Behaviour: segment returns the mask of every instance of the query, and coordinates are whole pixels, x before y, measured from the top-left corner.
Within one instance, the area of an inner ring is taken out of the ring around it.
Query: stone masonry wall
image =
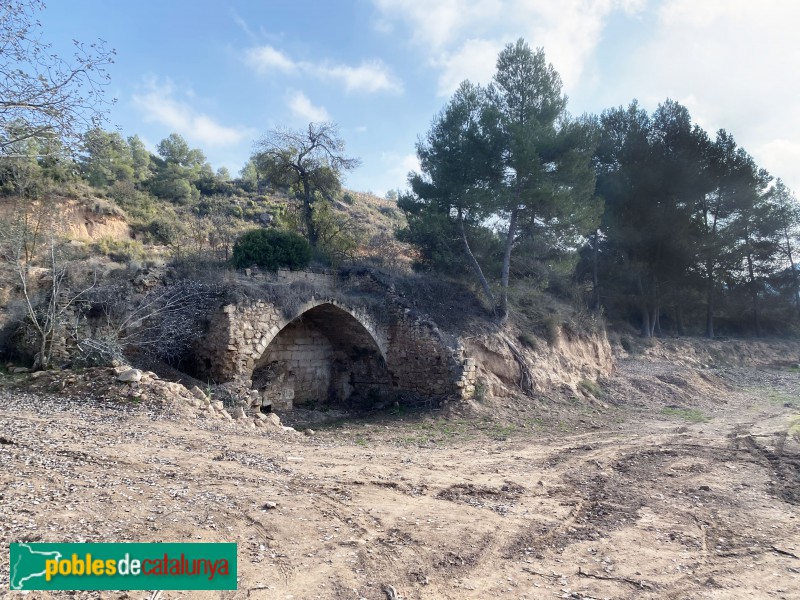
[[[294,367],[291,381],[286,379],[272,392],[287,409],[294,402],[320,397],[331,381],[331,363],[335,356],[341,359],[341,352],[331,353],[330,342],[318,331],[312,332],[299,326],[289,325],[294,319],[318,306],[333,305],[356,320],[374,342],[390,378],[390,388],[396,393],[428,398],[453,399],[470,398],[474,392],[476,372],[474,361],[465,357],[463,347],[450,347],[434,324],[412,311],[372,281],[367,281],[371,292],[384,291],[385,305],[380,319],[366,306],[347,306],[340,300],[325,297],[325,293],[295,310],[293,318],[286,318],[280,308],[264,301],[247,300],[237,305],[226,305],[214,318],[204,343],[197,348],[196,354],[209,376],[218,382],[238,381],[249,388],[255,371],[271,362],[291,361]],[[273,339],[279,345],[272,347]]]
[[[260,369],[269,368],[277,385],[271,385],[267,387],[265,400],[276,407],[292,408],[289,401],[293,404],[322,400],[327,397],[331,379],[331,368],[334,356],[334,349],[328,338],[315,329],[300,321],[291,323],[285,327],[267,348],[261,358],[256,361],[253,377],[254,381]]]

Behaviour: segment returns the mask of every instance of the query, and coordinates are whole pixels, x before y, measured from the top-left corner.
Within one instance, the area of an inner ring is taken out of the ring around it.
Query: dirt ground
[[[387,414],[314,426],[314,434],[272,432],[178,417],[168,406],[108,403],[3,389],[0,397],[0,548],[0,596],[21,597],[8,591],[8,543],[24,541],[198,541],[238,543],[239,585],[236,592],[164,592],[160,598],[348,599],[589,598],[695,599],[700,598],[800,598],[800,370],[790,364],[753,366],[681,361],[674,351],[618,360],[616,374],[600,382],[596,402],[569,395],[548,399],[509,398],[441,411]],[[153,598],[152,592],[30,592],[26,597]]]

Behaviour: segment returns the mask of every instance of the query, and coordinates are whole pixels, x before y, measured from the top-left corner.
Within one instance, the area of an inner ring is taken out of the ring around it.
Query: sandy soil
[[[690,368],[667,355],[641,360],[621,360],[614,376],[601,382],[601,401],[591,404],[581,399],[517,399],[436,413],[387,414],[315,427],[314,435],[272,432],[178,417],[167,407],[117,404],[0,390],[0,547],[0,596],[8,593],[8,543],[22,541],[222,541],[239,543],[239,589],[235,592],[163,592],[162,598],[366,599],[565,598],[800,598],[800,371],[789,368],[723,366]],[[152,598],[149,592],[106,592],[101,597]],[[74,592],[59,597],[95,598],[97,592]],[[33,591],[27,598],[55,597]]]

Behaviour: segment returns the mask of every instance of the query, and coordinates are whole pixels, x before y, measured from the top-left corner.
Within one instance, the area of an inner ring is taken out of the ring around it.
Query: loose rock
[[[142,377],[142,372],[137,369],[129,369],[122,372],[117,375],[117,380],[121,382],[125,382],[130,383],[137,382],[141,381]]]

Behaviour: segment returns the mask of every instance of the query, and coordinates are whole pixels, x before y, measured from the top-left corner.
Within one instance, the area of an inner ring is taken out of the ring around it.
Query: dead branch
[[[796,559],[800,559],[800,556],[794,554],[794,553],[778,548],[775,546],[771,546],[770,549],[776,553],[781,555],[790,557]]]
[[[640,589],[653,590],[657,587],[656,586],[647,582],[634,580],[629,578],[621,577],[613,577],[590,573],[583,571],[580,566],[578,569],[577,575],[583,577],[601,580],[614,581],[628,584]]]

